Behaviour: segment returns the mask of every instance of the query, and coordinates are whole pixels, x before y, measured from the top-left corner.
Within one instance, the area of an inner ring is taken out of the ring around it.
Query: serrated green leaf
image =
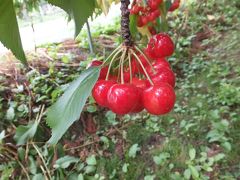
[[[59,7],[68,13],[69,17],[74,19],[75,25],[75,37],[78,35],[82,28],[85,23],[90,16],[92,16],[93,13],[96,6],[95,1],[96,0],[48,0],[49,4],[50,2],[51,4]]]
[[[36,120],[35,122],[31,122],[26,126],[21,125],[17,127],[15,136],[14,137],[14,138],[17,143],[17,145],[22,145],[26,143],[29,139],[33,138],[36,133],[38,125],[38,123]]]
[[[54,168],[58,169],[59,168],[65,169],[69,167],[72,163],[76,163],[80,161],[80,160],[81,159],[70,156],[65,156],[61,158],[56,161],[54,165]]]
[[[9,48],[17,58],[17,59],[21,60],[22,63],[26,64],[26,58],[24,53],[20,36],[19,29],[17,21],[16,14],[14,10],[13,1],[11,0],[0,0],[0,40],[6,48]]]
[[[48,142],[50,144],[56,144],[61,138],[70,126],[76,121],[80,118],[80,115],[87,100],[87,99],[91,93],[92,89],[96,82],[99,76],[100,71],[100,67],[92,67],[82,72],[78,79],[73,82],[72,82],[63,95],[58,100],[53,106],[51,106],[47,113],[47,123],[52,129],[52,136]]]

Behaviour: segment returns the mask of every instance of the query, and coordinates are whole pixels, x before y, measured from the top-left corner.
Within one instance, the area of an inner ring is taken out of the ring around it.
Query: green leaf
[[[36,165],[37,161],[35,161],[35,160],[31,155],[29,158],[29,167],[28,167],[30,172],[33,174],[36,174],[37,172],[37,163]]]
[[[59,7],[68,13],[69,17],[74,19],[75,25],[75,37],[78,35],[82,28],[84,24],[87,20],[93,13],[96,6],[95,1],[93,0],[48,0],[48,2],[54,5]]]
[[[78,179],[76,180],[84,180],[84,178],[83,174],[79,174],[78,177]]]
[[[166,161],[169,157],[170,159],[170,154],[166,152],[162,153],[158,156],[154,156],[153,159],[155,163],[155,164],[159,165],[163,165]]]
[[[170,0],[168,0],[165,2],[166,10],[169,10],[172,5],[172,1]]]
[[[191,165],[189,165],[189,168],[194,179],[198,179],[199,177],[199,173],[196,167]]]
[[[131,164],[127,163],[124,163],[123,168],[122,166],[122,171],[125,173],[129,172],[128,171],[128,166]]]
[[[184,172],[184,178],[188,180],[191,178],[191,170],[190,169],[186,169]]]
[[[76,121],[80,118],[80,115],[87,100],[87,99],[91,93],[92,89],[96,82],[99,76],[100,71],[100,67],[92,67],[82,72],[78,79],[73,82],[72,82],[63,95],[58,100],[55,104],[51,106],[47,113],[47,123],[52,129],[52,136],[48,142],[48,143],[52,144],[56,144],[61,138],[70,126]]]
[[[86,160],[86,163],[89,165],[93,166],[97,164],[96,158],[95,155],[91,155],[93,156],[89,156]]]
[[[135,145],[132,145],[129,151],[129,155],[128,153],[129,157],[135,158],[138,151],[140,151],[140,148],[138,144],[133,144]]]
[[[77,158],[70,156],[65,156],[61,158],[56,161],[54,165],[54,168],[58,169],[59,168],[65,169],[69,167],[72,163],[77,163],[81,160],[78,158]]]
[[[15,115],[15,111],[13,107],[11,105],[7,111],[6,115],[6,119],[10,121],[14,120]]]
[[[148,175],[144,177],[144,180],[154,180],[156,176],[157,175]]]
[[[196,151],[193,147],[193,149],[190,149],[189,152],[189,156],[191,160],[194,160],[196,156]]]
[[[96,171],[96,167],[91,165],[89,165],[85,167],[84,170],[86,174],[90,174]]]
[[[5,137],[5,130],[3,130],[0,134],[0,145]]]
[[[26,58],[23,49],[20,36],[19,29],[16,17],[16,14],[14,10],[13,1],[11,0],[0,0],[0,40],[3,44],[5,46],[10,49],[13,53],[22,63],[26,64]]]
[[[30,138],[33,138],[36,133],[38,125],[38,123],[36,120],[35,122],[31,122],[26,126],[21,125],[17,127],[15,136],[14,137],[15,141],[16,139],[17,145],[22,145],[26,143]]]
[[[39,174],[35,174],[32,179],[33,180],[40,180],[44,179],[44,175],[40,173]]]
[[[225,158],[227,156],[225,154],[221,153],[218,154],[214,156],[214,161],[217,162]]]

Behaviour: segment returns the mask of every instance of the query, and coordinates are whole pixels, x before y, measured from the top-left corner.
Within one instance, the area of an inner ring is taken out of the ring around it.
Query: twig
[[[37,152],[42,161],[48,176],[49,176],[49,179],[51,179],[51,175],[50,170],[49,170],[43,157],[37,146],[33,143],[35,142],[31,142],[31,143]]]

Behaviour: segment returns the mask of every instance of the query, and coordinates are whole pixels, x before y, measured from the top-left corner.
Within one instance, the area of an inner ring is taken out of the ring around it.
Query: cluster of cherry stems
[[[174,106],[176,98],[174,90],[175,84],[175,76],[167,59],[167,58],[173,54],[174,50],[174,44],[168,34],[160,33],[153,36],[149,41],[147,47],[143,53],[136,45],[132,48],[125,48],[119,47],[113,52],[114,56],[112,59],[117,59],[116,61],[112,60],[109,65],[105,65],[105,62],[108,62],[108,59],[104,62],[97,60],[92,61],[89,66],[100,66],[102,67],[99,78],[92,91],[93,96],[98,105],[108,108],[115,113],[121,115],[132,113],[137,113],[142,111],[145,109],[150,113],[154,115],[163,115],[170,112]],[[120,61],[117,58],[119,54],[123,54],[119,57]],[[114,62],[118,62],[115,65]]]

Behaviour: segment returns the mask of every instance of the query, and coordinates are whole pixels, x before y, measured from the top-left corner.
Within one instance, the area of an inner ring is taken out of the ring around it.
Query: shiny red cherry
[[[124,72],[124,80],[125,82],[129,82],[130,80],[131,73],[132,73],[132,77],[133,76],[137,73],[138,66],[137,62],[133,59],[131,62],[131,72],[130,74],[130,67],[127,68]]]
[[[108,71],[108,67],[103,67],[100,72],[99,79],[105,79]],[[87,68],[92,67],[94,67],[102,65],[103,62],[98,60],[93,60],[87,67]]]
[[[92,67],[98,66],[102,65],[103,62],[98,60],[93,60],[93,62],[92,60],[90,64],[88,64],[87,68]]]
[[[147,48],[149,52],[155,59],[158,58],[167,57],[172,55],[174,51],[174,44],[172,40],[168,34],[163,33],[159,33],[151,38],[148,44]]]
[[[154,75],[154,73],[152,69],[152,68],[153,67],[155,71],[155,74],[159,72],[159,69],[163,68],[167,68],[171,69],[170,63],[164,58],[159,58],[152,64],[152,67],[148,66],[146,69],[149,75],[152,76]]]
[[[142,79],[139,79],[135,77],[132,79],[132,84],[139,88],[143,89],[143,91],[146,87],[146,85],[147,81]]]
[[[109,89],[108,93],[108,97],[107,99],[109,107],[113,112],[117,114],[122,115],[126,114],[132,111],[136,106],[139,101],[140,95],[140,93],[137,87],[131,84],[115,84]]]
[[[146,110],[150,113],[154,115],[163,115],[169,113],[173,108],[175,103],[176,97],[174,90],[171,86],[165,83],[160,83],[157,85],[155,85],[148,88],[144,91],[143,92],[143,103]]]
[[[132,84],[136,86],[138,89],[141,97],[142,97],[142,94],[146,87],[146,80],[142,80],[137,78],[133,78],[132,80]],[[133,113],[137,113],[142,111],[144,108],[142,100],[142,99],[143,98],[139,98],[139,101],[136,106],[132,111]]]
[[[154,85],[156,85],[160,83],[167,83],[173,87],[175,87],[175,75],[173,71],[171,69],[167,68],[160,68],[157,73],[151,76],[150,77],[153,82]],[[149,85],[150,85],[149,81],[148,84]]]
[[[171,11],[171,12],[179,8],[180,4],[180,0],[175,0],[172,4],[170,8],[169,7],[169,11]]]
[[[116,83],[113,81],[99,80],[95,85],[92,91],[93,98],[94,98],[98,105],[102,106],[103,107],[108,107],[107,98],[107,96],[109,89]]]
[[[134,55],[132,60],[134,63],[135,61],[137,65],[136,66],[136,73],[140,72],[140,73],[144,74],[144,71],[141,65],[138,60],[137,60],[135,56]],[[144,67],[147,67],[149,64],[145,57],[141,54],[142,55],[138,55],[138,57]]]
[[[141,9],[141,7],[137,5],[134,5],[130,11],[131,14],[138,14]]]
[[[148,29],[151,34],[151,35],[155,35],[157,33],[155,28],[153,26],[149,26]]]

